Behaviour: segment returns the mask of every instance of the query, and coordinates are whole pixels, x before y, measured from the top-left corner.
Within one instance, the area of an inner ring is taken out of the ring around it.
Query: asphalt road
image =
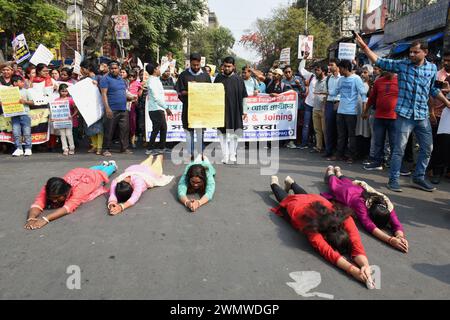
[[[370,236],[360,228],[361,236],[371,264],[379,266],[381,271],[381,289],[370,290],[323,260],[309,245],[303,235],[297,232],[282,219],[269,212],[269,208],[276,204],[269,188],[270,177],[261,175],[259,165],[217,165],[216,192],[215,199],[196,214],[189,213],[176,200],[176,183],[184,169],[184,165],[175,165],[169,159],[164,162],[165,173],[178,177],[169,186],[148,191],[137,205],[122,215],[115,217],[107,216],[104,196],[84,205],[73,214],[52,223],[41,230],[29,231],[23,229],[27,210],[42,185],[52,176],[61,176],[74,167],[89,167],[103,161],[101,157],[81,153],[69,158],[56,154],[39,153],[29,158],[14,159],[7,155],[0,155],[1,176],[0,200],[0,299],[265,299],[328,299],[316,296],[306,297],[298,294],[286,283],[295,281],[289,275],[294,272],[316,271],[322,278],[310,291],[331,295],[336,299],[448,299],[450,295],[450,181],[444,181],[435,193],[428,193],[408,187],[408,179],[402,178],[404,189],[403,194],[394,194],[385,188],[386,172],[364,172],[359,164],[340,164],[347,176],[363,179],[389,196],[396,206],[398,215],[405,228],[411,251],[406,255],[396,251]],[[289,174],[310,192],[324,191],[323,172],[328,163],[321,158],[306,151],[280,149],[280,182]],[[67,286],[67,267],[79,266],[81,273],[81,289],[70,290]],[[130,156],[113,154],[121,169],[144,160],[145,156],[141,150]],[[301,286],[307,286],[315,280],[304,280]]]

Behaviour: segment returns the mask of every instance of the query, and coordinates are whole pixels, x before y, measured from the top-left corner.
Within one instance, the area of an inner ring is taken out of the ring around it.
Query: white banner
[[[43,63],[48,66],[53,59],[54,55],[53,54],[48,48],[41,44],[40,44],[30,60],[30,64],[31,63],[36,66],[40,63]]]
[[[278,97],[272,97],[266,94],[261,94],[257,96],[246,98],[244,101],[244,108],[247,114],[247,119],[244,123],[243,137],[238,141],[264,141],[287,140],[295,139],[297,134],[297,93],[293,91],[289,91],[279,95]],[[166,103],[172,111],[173,115],[168,117],[166,115],[168,129],[167,136],[167,142],[175,142],[186,141],[186,136],[182,124],[182,104],[179,100],[176,91],[168,90],[165,93],[165,99]],[[217,130],[208,128],[205,132],[205,142],[218,142]],[[146,138],[149,142],[152,129],[152,124],[146,107]],[[158,135],[157,141],[160,140]]]
[[[104,110],[104,108],[101,95],[97,85],[94,84],[92,79],[88,78],[79,82],[72,86],[68,87],[68,90],[74,101],[77,107],[85,121],[88,127],[90,126],[102,118]]]
[[[280,62],[287,62],[285,63],[290,64],[290,49],[292,48],[285,48],[281,50],[280,57]]]
[[[355,59],[356,53],[356,44],[354,43],[341,43],[339,44],[338,59],[341,60],[349,60],[351,61]]]

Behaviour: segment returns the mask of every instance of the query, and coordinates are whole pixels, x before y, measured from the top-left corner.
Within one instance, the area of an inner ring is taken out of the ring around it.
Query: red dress
[[[321,196],[316,194],[300,194],[296,195],[290,195],[283,200],[278,208],[273,208],[272,211],[278,215],[281,215],[281,208],[285,208],[291,218],[292,226],[305,234],[314,249],[318,251],[320,255],[333,264],[336,264],[341,256],[341,254],[332,248],[321,234],[316,232],[304,231],[306,224],[305,217],[315,215],[315,212],[310,207],[313,203],[318,202],[327,208],[333,211],[333,204]],[[343,223],[344,230],[348,233],[351,244],[351,255],[352,259],[360,255],[366,256],[364,248],[361,242],[360,235],[352,217],[348,217]]]

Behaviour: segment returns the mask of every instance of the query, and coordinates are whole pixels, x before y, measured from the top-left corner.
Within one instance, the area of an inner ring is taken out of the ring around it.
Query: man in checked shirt
[[[362,38],[356,33],[355,38],[357,43],[362,49],[370,60],[383,70],[393,72],[398,74],[399,89],[398,102],[396,107],[397,119],[395,124],[396,136],[391,161],[389,181],[387,187],[391,190],[397,192],[402,191],[399,181],[401,164],[404,153],[410,134],[414,131],[420,147],[415,171],[412,177],[413,186],[429,192],[436,190],[429,182],[425,180],[425,172],[429,162],[433,147],[432,136],[432,130],[429,118],[429,112],[428,101],[430,95],[441,101],[450,109],[450,103],[438,88],[435,87],[435,83],[437,71],[437,67],[425,59],[428,53],[428,45],[426,42],[416,41],[411,44],[409,56],[409,60],[395,60],[380,58],[372,51],[368,47]]]

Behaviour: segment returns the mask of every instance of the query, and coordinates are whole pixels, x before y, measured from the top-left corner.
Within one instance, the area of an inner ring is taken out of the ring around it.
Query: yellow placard
[[[189,128],[223,128],[225,125],[225,92],[223,84],[219,83],[215,84],[209,83],[204,83],[188,82],[188,95],[189,103],[188,122]]]
[[[2,103],[3,112],[5,117],[11,117],[19,115],[25,114],[24,105],[19,102],[21,98],[20,92],[18,87],[5,87],[0,90],[0,100]]]

